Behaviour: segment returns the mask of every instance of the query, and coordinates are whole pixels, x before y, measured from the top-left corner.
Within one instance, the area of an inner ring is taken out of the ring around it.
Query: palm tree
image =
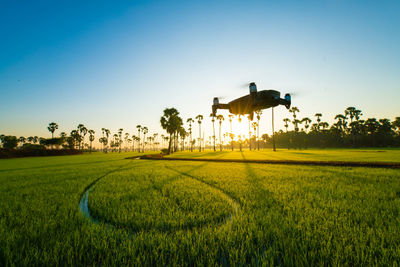
[[[400,117],[396,117],[394,121],[393,120],[392,125],[396,128],[397,132],[400,132]]]
[[[348,107],[347,109],[346,107],[345,113],[346,117],[348,114],[352,123],[354,116],[355,118],[355,113],[356,109],[355,107]]]
[[[179,112],[174,108],[167,108],[162,112],[164,113],[160,120],[161,125],[163,129],[165,129],[168,134],[170,135],[169,137],[168,154],[172,153],[171,152],[172,139],[172,135],[176,133],[178,130],[183,124],[182,120],[179,116]]]
[[[319,131],[321,124],[320,126],[321,119],[319,119],[323,116],[322,115],[321,113],[317,113],[316,112],[315,117],[317,117],[317,131]]]
[[[80,135],[82,136],[82,135],[85,131],[85,135],[87,133],[87,129],[86,128],[83,124],[79,124],[77,127],[78,130]],[[82,137],[81,139],[80,137],[81,141],[79,144],[79,149],[81,149],[81,142],[85,142],[84,141]],[[82,144],[82,148],[83,150],[83,146]]]
[[[34,136],[33,139],[33,143],[36,144],[38,143],[39,139],[39,137],[38,136]]]
[[[22,144],[20,145],[23,146],[26,140],[26,138],[22,136],[18,138],[18,142]]]
[[[252,125],[254,132],[254,138],[256,138],[256,132],[258,125],[258,123],[257,122],[253,122]],[[255,151],[255,148],[254,149]]]
[[[146,139],[146,134],[148,133],[148,129],[145,125],[143,128],[142,126],[143,140],[143,145],[142,152],[144,152],[145,146],[144,142]]]
[[[232,130],[232,120],[234,116],[231,114],[229,114],[228,116],[229,118],[230,126],[231,134],[230,132],[231,142],[231,148],[233,152],[233,135],[234,137]]]
[[[58,128],[58,124],[54,122],[51,122],[47,128],[50,133],[51,131],[52,137],[53,139],[54,137],[54,133]]]
[[[214,151],[216,151],[215,140],[216,139],[215,132],[215,119],[216,117],[214,113],[211,113],[210,116],[213,119],[211,119],[213,127],[213,147]]]
[[[140,139],[141,141],[140,136],[140,132],[142,128],[142,126],[141,125],[137,125],[136,127],[138,130],[138,141],[137,139],[138,143],[138,151],[140,154]]]
[[[188,131],[189,129],[190,139],[191,148],[190,146],[191,153],[193,151],[192,140],[192,123],[194,123],[194,120],[192,118],[188,118],[186,122],[189,123],[189,127]]]
[[[121,140],[123,140],[122,137],[123,130],[121,127],[118,131],[119,143],[118,142],[119,149],[119,153],[121,153],[121,146],[123,141]]]
[[[307,117],[306,117],[302,119],[301,122],[302,123],[304,122],[305,131],[307,134],[307,131],[310,125],[309,124],[311,123],[311,119]]]
[[[259,150],[259,129],[260,121],[262,113],[262,110],[260,109],[255,111],[257,120],[257,150]]]
[[[293,113],[293,119],[296,119],[297,115],[296,116],[296,112],[299,112],[299,109],[297,107],[293,106],[290,110],[289,108],[289,112]]]
[[[249,114],[247,117],[249,124],[249,140],[248,138],[249,142],[249,148],[251,152],[251,140],[250,142],[251,138],[251,117]]]
[[[134,151],[135,143],[135,142],[137,138],[135,135],[132,135],[131,139],[132,137],[132,150],[134,153],[135,149]]]
[[[109,137],[110,133],[111,133],[109,129],[105,129],[105,133],[106,137],[105,142],[105,153],[108,153],[108,147]]]
[[[220,114],[221,115],[217,115],[217,119],[219,122],[219,137],[220,147],[220,151],[222,151],[222,146],[221,133],[222,121],[224,121],[224,116]]]
[[[93,130],[89,130],[88,133],[89,133],[90,149],[90,154],[92,151],[92,143],[95,139],[95,135],[94,137],[95,131]]]
[[[72,130],[70,134],[70,135],[72,138],[73,147],[76,148],[77,145],[79,149],[79,145],[80,147],[82,137],[81,136],[77,130]]]
[[[286,134],[288,131],[288,125],[289,127],[288,123],[290,122],[290,119],[288,118],[284,118],[283,120],[285,123],[284,127],[286,128]]]
[[[337,120],[337,125],[340,132],[341,133],[345,132],[344,131],[344,122],[346,118],[345,116],[341,114],[338,114],[335,116],[335,120]]]
[[[129,133],[125,133],[124,138],[125,142],[125,146],[124,149],[126,153],[128,148],[129,147],[129,143],[128,140],[130,136],[130,134]]]
[[[199,152],[201,152],[201,124],[203,119],[203,115],[200,114],[195,117],[195,118],[197,121],[199,125]]]
[[[33,142],[33,137],[31,136],[30,135],[27,139],[28,142],[31,143]]]

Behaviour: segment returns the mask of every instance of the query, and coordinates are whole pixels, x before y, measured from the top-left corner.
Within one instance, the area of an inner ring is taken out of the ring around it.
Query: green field
[[[260,164],[134,160],[125,157],[137,155],[133,153],[98,154],[88,155],[0,160],[0,265],[207,265],[394,265],[400,263],[400,171],[396,169],[273,165]],[[399,150],[384,150],[387,152],[347,150],[306,150],[308,151],[213,152],[195,153],[181,152],[173,155],[187,157],[260,159],[265,157],[316,160],[400,161]],[[88,192],[88,206],[90,217],[80,205],[84,192]]]
[[[180,157],[185,158],[189,157],[196,158],[205,158],[210,159],[214,158],[223,159],[234,159],[257,160],[293,160],[324,161],[345,161],[368,162],[400,162],[400,149],[372,149],[368,148],[366,149],[319,149],[297,150],[278,149],[276,153],[269,149],[264,149],[257,151],[245,149],[241,152],[237,150],[232,152],[227,150],[221,151],[206,150],[205,152],[200,152],[196,149],[192,152],[179,152],[172,155],[169,157]]]

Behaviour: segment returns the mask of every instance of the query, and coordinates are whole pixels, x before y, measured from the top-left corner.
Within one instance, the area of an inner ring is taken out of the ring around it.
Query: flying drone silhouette
[[[291,105],[291,95],[286,93],[284,98],[280,98],[280,92],[273,90],[263,90],[258,92],[256,84],[252,81],[249,85],[250,94],[236,99],[226,104],[220,103],[218,97],[213,98],[212,112],[214,116],[215,116],[218,109],[228,109],[230,113],[237,115],[243,115],[248,114],[250,120],[253,120],[255,111],[265,109],[272,108],[272,133],[273,151],[276,151],[275,139],[274,122],[274,110],[273,108],[280,105],[284,105],[288,110]]]
[[[254,112],[258,110],[266,109],[275,107],[279,105],[284,105],[288,110],[291,105],[291,94],[286,94],[284,98],[280,98],[280,92],[273,90],[267,90],[257,91],[257,85],[252,81],[249,85],[250,94],[244,96],[236,99],[226,104],[220,103],[218,97],[213,98],[212,112],[215,116],[218,109],[228,109],[230,113],[237,115],[244,115],[248,114],[250,116],[250,120],[253,120]]]

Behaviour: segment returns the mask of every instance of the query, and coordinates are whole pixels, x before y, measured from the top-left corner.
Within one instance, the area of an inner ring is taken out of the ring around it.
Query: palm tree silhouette
[[[222,146],[221,133],[222,121],[224,121],[224,119],[223,114],[222,116],[221,114],[217,116],[217,120],[219,121],[219,137],[220,147],[220,151],[222,151]]]
[[[189,126],[190,142],[190,148],[191,152],[193,152],[192,137],[192,123],[194,123],[194,120],[192,118],[188,118],[187,121],[188,124],[189,122]]]
[[[304,118],[300,121],[303,122],[304,122],[304,126],[306,130],[305,129],[306,134],[309,127],[310,122],[311,124],[311,119],[310,119],[307,117]]]
[[[257,120],[257,150],[259,150],[259,133],[260,121],[262,113],[262,112],[261,108],[260,110],[257,110],[255,111]]]
[[[160,121],[162,128],[166,130],[166,131],[169,135],[169,137],[165,137],[165,139],[169,139],[168,152],[169,155],[171,152],[172,140],[172,136],[174,133],[175,135],[178,130],[183,124],[182,120],[179,116],[178,117],[179,113],[175,108],[167,108],[163,110],[163,115],[160,120]]]
[[[216,117],[214,113],[211,113],[210,116],[212,119],[211,119],[213,127],[213,150],[216,151],[215,140],[216,136],[215,135],[215,117]]]
[[[95,131],[93,130],[89,130],[88,133],[89,133],[90,149],[90,154],[92,151],[92,143],[95,139],[95,135],[94,137]]]
[[[109,129],[105,129],[105,135],[106,135],[105,139],[106,137],[105,142],[105,153],[108,153],[108,147],[109,137],[110,133],[111,133]]]
[[[231,134],[230,132],[231,142],[231,148],[233,152],[233,138],[234,134],[233,136],[232,125],[232,120],[234,116],[231,114],[228,115],[229,119],[230,125]]]
[[[197,121],[199,125],[199,152],[201,152],[201,124],[203,119],[203,115],[200,114],[195,117],[195,118]]]
[[[319,119],[323,116],[322,115],[321,113],[317,113],[316,112],[315,117],[317,117],[317,127],[318,131],[319,131],[321,124],[320,126],[321,119]]]
[[[26,138],[22,136],[18,138],[18,142],[22,144],[20,145],[23,146],[26,140]]]
[[[137,125],[136,127],[138,130],[138,151],[140,154],[140,141],[141,139],[140,134],[142,127],[141,125]]]
[[[142,126],[143,139],[143,143],[142,141],[143,145],[142,152],[144,152],[145,146],[146,134],[148,133],[148,129],[145,125],[143,128]]]
[[[284,127],[286,128],[286,134],[288,131],[288,125],[289,127],[288,123],[290,122],[290,119],[288,118],[284,118],[283,120],[285,123]]]
[[[58,130],[58,124],[54,122],[51,122],[47,128],[50,133],[51,131],[52,138],[54,138],[54,133],[56,130],[57,128]]]
[[[256,131],[258,127],[258,123],[257,122],[253,122],[252,125],[254,132],[254,136],[256,139]],[[255,151],[255,148],[254,149]]]
[[[80,135],[81,135],[81,136],[80,140],[81,139],[79,143],[79,149],[82,149],[83,149],[83,145],[82,143],[82,148],[81,147],[81,142],[85,142],[84,141],[83,139],[85,138],[82,138],[83,133],[85,133],[86,136],[87,131],[86,127],[82,124],[79,124],[77,127],[78,130]]]
[[[249,142],[249,149],[251,152],[251,117],[249,114],[247,117],[249,124],[249,140],[248,138]]]

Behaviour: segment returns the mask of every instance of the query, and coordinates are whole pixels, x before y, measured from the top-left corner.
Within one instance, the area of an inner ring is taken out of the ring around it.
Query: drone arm
[[[283,105],[288,109],[290,108],[291,104],[291,98],[290,94],[286,94],[285,97],[286,98],[283,98],[279,99],[279,104]]]
[[[229,109],[230,107],[230,105],[228,104],[214,104],[212,107],[212,111],[215,116],[217,109]]]

